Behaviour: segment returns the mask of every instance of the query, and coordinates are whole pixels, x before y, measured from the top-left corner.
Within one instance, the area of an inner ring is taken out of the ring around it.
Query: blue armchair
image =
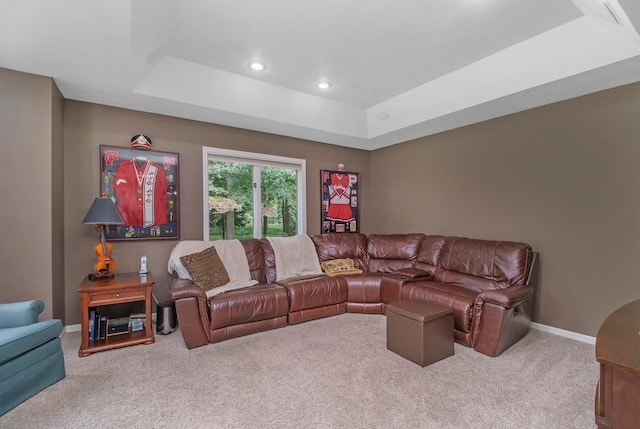
[[[44,309],[44,303],[38,299],[30,301],[0,304],[0,416],[32,396],[65,377],[64,357],[62,352],[60,336],[62,329],[62,324],[60,320],[46,320],[38,323],[38,316]]]

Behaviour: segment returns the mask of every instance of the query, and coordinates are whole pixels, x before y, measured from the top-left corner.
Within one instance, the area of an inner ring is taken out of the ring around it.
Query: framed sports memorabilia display
[[[100,172],[101,194],[113,199],[125,225],[105,225],[106,239],[111,240],[179,239],[179,220],[179,153],[164,152],[131,148],[100,145]]]
[[[321,170],[321,233],[348,233],[359,232],[359,192],[360,182],[359,173],[341,171]]]

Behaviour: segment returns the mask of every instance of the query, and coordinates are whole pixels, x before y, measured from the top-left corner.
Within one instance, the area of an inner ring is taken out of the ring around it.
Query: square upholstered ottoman
[[[423,367],[453,355],[454,351],[454,325],[452,309],[421,300],[404,300],[387,305],[387,349],[392,351],[409,360]]]

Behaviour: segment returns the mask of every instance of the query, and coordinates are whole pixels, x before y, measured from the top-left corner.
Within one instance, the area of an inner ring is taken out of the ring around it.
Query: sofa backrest
[[[528,277],[531,249],[529,244],[518,242],[482,240],[451,236],[446,238],[437,266],[435,276],[435,281],[463,286],[478,291],[482,291],[490,289],[503,289],[518,284],[523,284]]]
[[[433,236],[426,236],[417,255],[414,267],[428,272],[431,274],[435,274],[437,264],[442,252],[446,238],[445,236],[431,235]]]
[[[253,280],[256,280],[260,283],[267,283],[265,260],[262,249],[260,239],[251,238],[251,239],[240,240],[244,248],[249,266],[250,273]]]
[[[368,236],[367,251],[369,256],[368,267],[368,271],[375,272],[392,272],[404,268],[411,268],[414,264],[419,251],[427,235],[419,234],[372,234]]]
[[[346,234],[336,233],[332,234],[325,234],[309,235],[313,242],[317,251],[320,263],[329,260],[347,258],[354,259],[355,267],[367,271],[368,267],[367,240],[366,235],[359,233],[350,233]]]
[[[274,251],[269,241],[265,238],[261,238],[259,241],[264,261],[264,266],[266,283],[272,284],[277,282],[277,275],[275,255]]]
[[[528,284],[536,255],[528,244],[519,242],[482,240],[459,237],[429,236],[420,233],[410,234],[372,234],[368,236],[360,233],[336,234],[326,234],[310,235],[318,254],[319,262],[333,259],[346,258],[353,258],[356,267],[366,272],[391,272],[405,268],[418,268],[434,274],[434,280],[439,282],[458,285],[478,291],[493,289],[502,289],[518,284]],[[276,283],[277,275],[274,250],[267,238],[253,239],[241,240],[248,261],[251,278],[261,283]],[[209,246],[208,242],[202,242],[203,249]]]

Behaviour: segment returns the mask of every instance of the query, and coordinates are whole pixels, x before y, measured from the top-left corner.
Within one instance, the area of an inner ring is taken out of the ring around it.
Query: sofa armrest
[[[6,303],[0,304],[0,328],[6,328],[24,326],[39,322],[38,321],[38,316],[44,309],[44,302],[40,300],[31,300],[22,302]]]
[[[507,308],[515,307],[531,298],[533,294],[533,287],[526,285],[516,285],[505,289],[493,290],[487,290],[482,292],[476,297],[475,304],[476,306],[483,303],[488,302]]]
[[[494,357],[498,355],[521,339],[529,331],[533,310],[533,287],[528,285],[517,285],[504,289],[483,291],[475,298],[474,313],[472,325],[472,345],[475,350],[486,355]]]
[[[169,286],[170,297],[175,301],[177,317],[185,343],[189,349],[207,344],[210,340],[210,325],[209,304],[205,293],[190,280],[177,278],[172,280]]]
[[[401,269],[398,269],[391,274],[412,279],[429,280],[433,278],[433,274],[432,274],[427,271],[421,269],[415,268],[405,268]]]
[[[169,291],[172,299],[177,300],[182,298],[186,298],[193,297],[198,299],[202,299],[206,302],[207,300],[206,295],[202,289],[195,285],[192,280],[187,279],[177,278],[173,279],[169,286]]]

